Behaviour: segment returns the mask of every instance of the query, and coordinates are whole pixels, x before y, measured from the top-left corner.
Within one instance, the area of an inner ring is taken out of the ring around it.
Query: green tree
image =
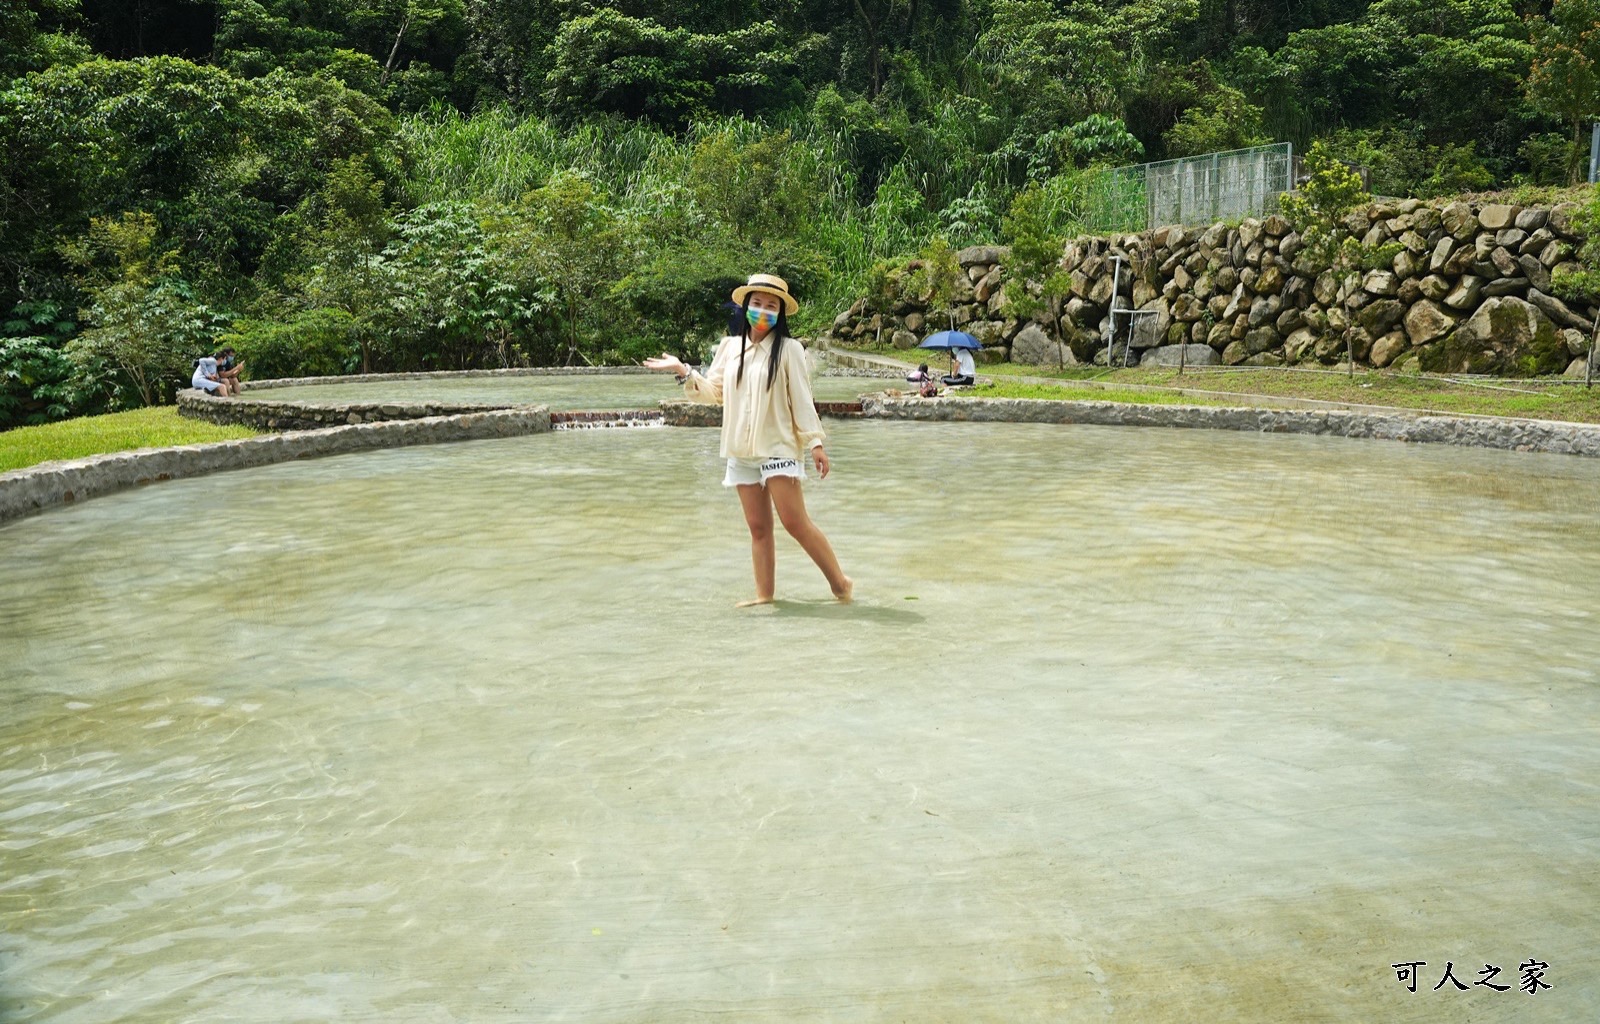
[[[1248,102],[1241,90],[1219,83],[1201,97],[1199,102],[1185,110],[1173,126],[1163,136],[1169,157],[1181,157],[1265,145],[1271,141],[1262,128],[1263,109]]]
[[[1010,247],[1003,290],[1010,316],[1023,320],[1047,317],[1056,341],[1062,341],[1061,302],[1071,291],[1070,275],[1059,266],[1065,240],[1052,230],[1051,197],[1043,186],[1031,185],[1017,194],[1002,225],[1002,236]],[[1064,359],[1058,345],[1058,364]]]
[[[429,204],[401,215],[395,222],[396,237],[385,250],[382,264],[382,307],[375,312],[377,353],[397,367],[445,369],[519,365],[528,362],[527,343],[554,291],[540,274],[533,230],[521,212],[461,201]]]
[[[750,131],[730,126],[708,132],[694,145],[688,165],[688,188],[698,208],[735,232],[757,242],[766,237],[803,234],[813,213],[820,182],[789,131]]]
[[[553,298],[553,311],[561,321],[564,346],[563,364],[571,365],[578,360],[593,363],[585,339],[602,340],[614,312],[609,299],[610,288],[619,278],[626,237],[625,227],[604,195],[585,175],[562,171],[552,176],[545,186],[526,197],[521,213],[531,219],[525,255]]]
[[[1567,169],[1569,183],[1575,184],[1581,179],[1583,154],[1581,144],[1585,122],[1600,116],[1600,3],[1595,0],[1554,0],[1548,17],[1529,18],[1534,54],[1525,84],[1526,93],[1532,105],[1566,125],[1572,133],[1573,146],[1570,151]]]
[[[1327,146],[1318,141],[1305,158],[1306,183],[1297,191],[1280,195],[1280,209],[1304,241],[1303,257],[1314,266],[1328,267],[1341,277],[1368,261],[1377,251],[1354,238],[1348,224],[1349,214],[1373,200],[1356,173],[1333,156]],[[1354,373],[1353,335],[1346,330],[1348,372]]]
[[[362,368],[352,360],[351,341],[363,329],[346,310],[318,306],[310,309],[295,309],[266,318],[242,318],[234,322],[230,330],[218,337],[217,344],[233,346],[248,365],[254,377],[265,379],[343,374]]]
[[[213,292],[229,291],[253,272],[274,236],[278,217],[316,189],[334,160],[382,150],[394,127],[393,117],[370,99],[327,80],[299,79],[280,73],[248,83],[218,69],[166,57],[122,62],[102,59],[28,75],[0,94],[0,136],[8,139],[9,157],[0,171],[0,301],[22,298],[6,291],[17,285],[45,291],[69,274],[59,257],[58,238],[80,236],[92,217],[114,217],[124,210],[143,209],[154,215],[161,229],[162,248],[175,250],[184,277]],[[379,154],[373,160],[380,165],[394,160]]]
[[[647,118],[666,127],[682,128],[694,119],[717,113],[756,112],[782,99],[798,100],[793,74],[793,56],[780,30],[768,21],[720,34],[698,34],[682,28],[666,28],[652,20],[630,17],[604,7],[595,13],[564,22],[549,46],[545,97],[551,111],[571,121],[595,113]]]
[[[357,0],[349,14],[353,25],[366,27],[379,33],[392,34],[379,85],[386,86],[395,69],[402,46],[407,40],[443,24],[460,24],[464,19],[464,10],[461,0]]]
[[[384,200],[384,182],[372,175],[364,158],[354,157],[336,162],[311,205],[314,227],[305,233],[310,269],[302,287],[305,298],[312,307],[336,309],[347,315],[344,320],[359,351],[361,373],[372,372],[377,327],[373,316],[385,298],[380,267],[382,251],[391,233],[390,211]],[[326,335],[326,321],[318,321],[317,339]]]
[[[78,327],[70,312],[55,301],[44,300],[17,302],[9,319],[0,324],[0,430],[62,419],[92,410],[92,395],[84,389],[64,348]]]
[[[467,18],[463,0],[331,0],[311,5],[299,0],[219,0],[214,56],[219,65],[242,77],[260,77],[280,69],[302,76],[327,76],[403,109],[418,109],[447,96],[452,86],[449,73],[466,48]]]
[[[1080,12],[1082,20],[1064,16],[1047,0],[996,0],[988,29],[979,37],[974,52],[982,70],[992,77],[996,91],[1006,98],[1014,111],[1036,113],[1039,120],[1071,124],[1092,113],[1115,113],[1129,67],[1126,54],[1118,54],[1114,35],[1104,18],[1089,10]]]
[[[1493,184],[1494,176],[1477,150],[1476,141],[1427,145],[1418,130],[1386,126],[1374,129],[1348,129],[1339,131],[1323,141],[1331,153],[1345,162],[1369,168],[1372,190],[1378,194],[1427,198],[1488,189]]]
[[[153,215],[135,211],[116,219],[93,219],[87,236],[69,247],[74,262],[84,268],[84,279],[91,302],[81,315],[90,326],[69,343],[66,349],[78,367],[79,377],[107,395],[113,405],[128,405],[133,392],[146,407],[168,400],[175,386],[189,378],[193,360],[209,351],[227,316],[197,300],[186,282],[172,274],[174,255],[157,247],[158,226]]]
[[[955,328],[953,305],[956,286],[962,272],[956,251],[944,237],[936,235],[919,251],[914,270],[905,280],[907,291],[917,297],[930,312],[940,309],[948,310],[951,330]]]
[[[680,178],[635,193],[625,204],[624,247],[636,255],[608,297],[626,313],[626,322],[614,325],[613,339],[626,327],[630,344],[655,348],[692,345],[720,315],[716,311],[729,292],[756,267],[785,277],[802,295],[826,274],[827,258],[818,250],[819,199],[825,191],[815,154],[787,131],[770,131],[743,121],[709,123],[697,130],[683,163],[672,162]],[[625,346],[613,344],[610,349],[620,353]]]
[[[1532,51],[1512,0],[1377,0],[1355,21],[1296,31],[1271,59],[1277,68],[1262,75],[1278,89],[1287,83],[1297,106],[1305,113],[1312,128],[1320,132],[1340,126],[1372,127],[1402,120],[1420,126],[1426,143],[1459,143],[1466,139],[1501,140],[1512,150],[1524,133],[1516,93],[1527,72]]]
[[[0,84],[31,71],[42,70],[59,63],[77,63],[90,58],[90,53],[84,42],[73,33],[63,30],[76,18],[78,5],[77,0],[14,0],[0,8]]]

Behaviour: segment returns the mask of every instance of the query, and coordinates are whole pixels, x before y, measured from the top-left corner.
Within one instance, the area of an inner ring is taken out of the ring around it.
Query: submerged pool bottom
[[[391,451],[173,482],[15,524],[0,531],[0,631],[7,717],[0,725],[0,1018],[46,1021],[281,1020],[1282,1020],[1589,1019],[1600,1007],[1593,938],[1598,640],[1594,639],[1600,467],[1585,460],[1312,438],[1087,428],[830,422],[833,474],[806,498],[858,585],[859,604],[839,607],[797,546],[780,538],[777,606],[736,612],[752,583],[738,500],[719,486],[715,431],[596,431]],[[1492,963],[1514,987],[1528,958],[1548,963],[1546,992],[1434,989],[1448,960],[1468,986]],[[1390,965],[1425,960],[1413,994]]]

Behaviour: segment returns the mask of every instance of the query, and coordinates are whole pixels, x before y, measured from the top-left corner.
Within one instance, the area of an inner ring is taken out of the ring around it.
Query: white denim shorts
[[[804,461],[785,457],[766,459],[729,458],[723,483],[726,488],[741,485],[765,485],[768,479],[777,476],[786,476],[805,480]]]

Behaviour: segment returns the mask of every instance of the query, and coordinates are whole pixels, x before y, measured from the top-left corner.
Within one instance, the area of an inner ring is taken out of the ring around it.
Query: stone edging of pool
[[[399,419],[287,432],[237,440],[103,454],[80,459],[55,461],[0,474],[0,523],[31,516],[48,509],[150,483],[300,459],[403,446],[510,437],[550,432],[551,416],[544,406],[520,406],[421,418]],[[228,400],[206,399],[221,405]]]
[[[268,428],[289,431],[241,440],[104,454],[76,460],[62,460],[0,474],[0,524],[55,507],[144,484],[285,461],[400,446],[508,437],[550,432],[553,416],[545,406],[468,406],[426,403],[316,405],[229,400],[187,391],[178,396],[183,414],[230,424],[312,414],[322,417],[309,429],[284,423]],[[1134,404],[1092,401],[894,397],[879,393],[863,395],[858,414],[853,403],[830,403],[829,413],[881,419],[954,422],[1008,422],[1217,429],[1393,440],[1600,457],[1600,425],[1537,420],[1321,410]],[[720,407],[681,401],[660,402],[662,421],[671,426],[720,426]],[[610,411],[602,413],[557,413],[554,419],[583,420],[633,415]]]
[[[491,378],[546,376],[585,376],[640,375],[657,373],[642,366],[582,366],[578,367],[535,367],[480,370],[434,371],[358,374],[312,377],[263,379],[244,382],[243,392],[278,388],[390,381],[471,378]]]
[[[1508,450],[1600,457],[1600,424],[1524,419],[1358,412],[1354,411],[1139,404],[1093,401],[892,397],[881,393],[861,396],[866,418],[951,422],[1007,422],[1216,429],[1274,433],[1293,433],[1425,443],[1437,443]]]
[[[180,415],[221,425],[241,425],[264,431],[298,431],[388,421],[407,421],[499,411],[545,407],[504,403],[394,402],[339,402],[277,401],[247,397],[248,393],[232,399],[217,398],[199,390],[190,389],[178,392],[176,402]]]

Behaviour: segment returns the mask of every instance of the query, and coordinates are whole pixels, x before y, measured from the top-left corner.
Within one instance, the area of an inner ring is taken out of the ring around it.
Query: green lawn
[[[1600,385],[1592,389],[1556,378],[1536,382],[1479,378],[1469,379],[1376,370],[1358,371],[1353,377],[1343,372],[1295,369],[1199,367],[1179,375],[1175,368],[1134,368],[1074,367],[1061,370],[1003,363],[978,365],[978,374],[995,380],[993,386],[964,392],[973,397],[1088,399],[1144,403],[1247,404],[1254,396],[1303,399],[1449,413],[1490,415],[1600,423]],[[920,361],[915,350],[875,352],[910,362]],[[1184,395],[1183,391],[1211,393],[1206,395]],[[943,364],[928,360],[943,372]]]
[[[258,433],[248,428],[235,426],[224,427],[180,417],[175,406],[164,406],[69,420],[40,426],[18,428],[0,433],[0,472],[21,468],[52,460],[69,459],[126,450],[245,438]]]
[[[1192,369],[1179,376],[1175,369],[1132,369],[1086,373],[1077,368],[1062,373],[1064,382],[1092,377],[1102,386],[1134,385],[1175,390],[1143,393],[1164,396],[1177,393],[1177,389],[1211,393],[1191,400],[1238,404],[1241,400],[1228,395],[1310,399],[1321,401],[1442,412],[1590,422],[1600,422],[1600,388],[1587,389],[1580,383],[1533,382],[1451,378],[1373,370],[1355,373],[1260,369],[1236,370]],[[982,369],[996,376],[1056,376],[1026,367],[1000,365]],[[1057,388],[1071,397],[1084,394],[1088,389],[1076,385]],[[1149,399],[1117,397],[1109,400],[1136,401]]]

